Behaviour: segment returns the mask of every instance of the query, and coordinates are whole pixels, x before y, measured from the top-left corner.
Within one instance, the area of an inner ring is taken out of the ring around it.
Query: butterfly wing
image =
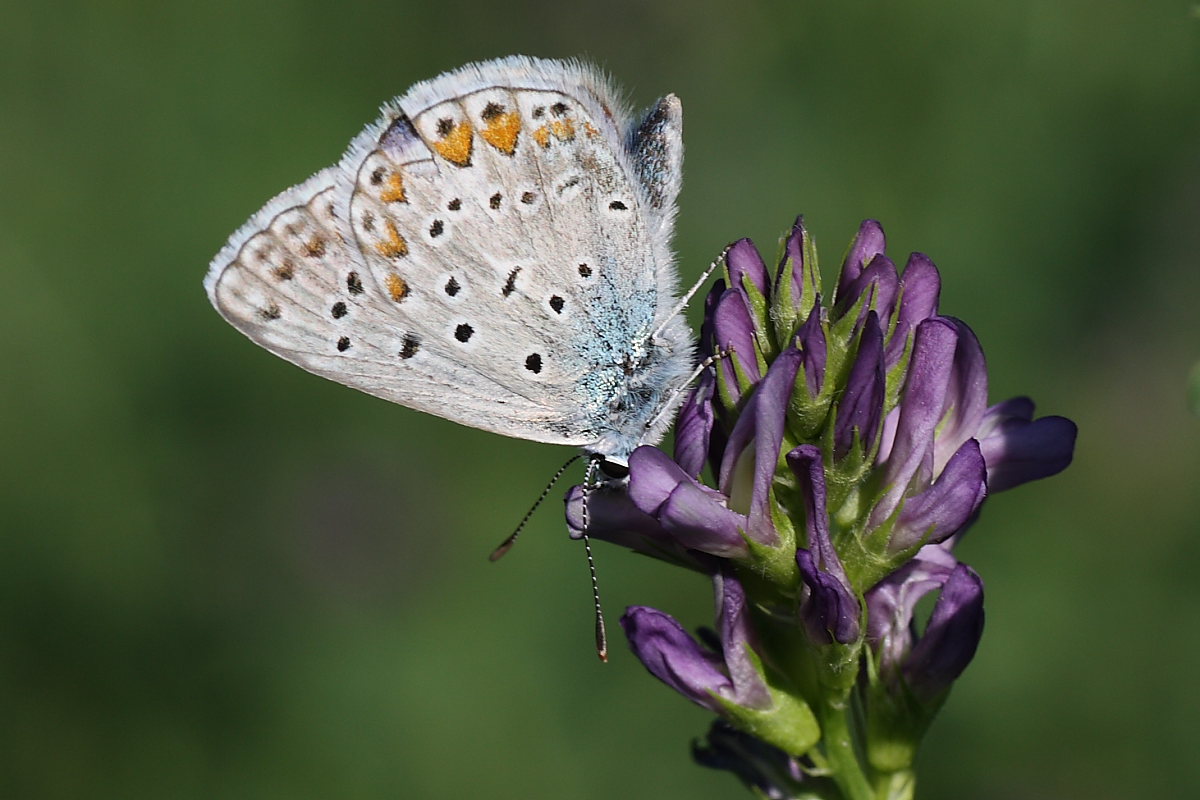
[[[481,429],[538,441],[589,445],[626,420],[618,397],[672,302],[675,279],[667,245],[678,177],[678,158],[646,124],[630,130],[606,83],[579,64],[513,58],[467,67],[414,87],[353,141],[341,163],[271,202],[234,237],[214,262],[208,281],[210,298],[228,320],[265,348],[311,371],[383,398]],[[683,342],[677,362],[686,370],[691,351]]]
[[[477,374],[469,374],[462,365],[428,354],[417,360],[421,345],[395,319],[392,310],[368,289],[370,277],[356,264],[343,238],[334,192],[336,169],[330,168],[276,197],[237,232],[213,262],[205,284],[211,301],[226,320],[259,345],[306,370],[381,398],[457,421],[470,417],[475,427],[533,439],[546,425],[528,400]]]

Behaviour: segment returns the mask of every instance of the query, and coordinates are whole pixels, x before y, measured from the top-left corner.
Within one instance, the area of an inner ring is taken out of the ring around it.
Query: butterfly
[[[578,446],[589,457],[618,471],[635,447],[659,442],[694,368],[694,344],[683,316],[670,242],[681,180],[682,112],[678,98],[668,94],[634,120],[618,101],[615,89],[597,70],[578,62],[514,56],[467,65],[417,85],[382,107],[382,116],[353,139],[340,161],[272,199],[235,232],[213,260],[204,284],[211,303],[229,323],[265,349],[311,372],[381,398],[479,429],[534,441]]]

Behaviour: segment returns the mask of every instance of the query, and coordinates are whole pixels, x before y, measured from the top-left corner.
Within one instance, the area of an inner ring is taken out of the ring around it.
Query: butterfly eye
[[[629,474],[629,469],[627,465],[622,464],[605,459],[599,461],[598,465],[601,472],[606,476],[612,479],[619,480],[626,478]]]

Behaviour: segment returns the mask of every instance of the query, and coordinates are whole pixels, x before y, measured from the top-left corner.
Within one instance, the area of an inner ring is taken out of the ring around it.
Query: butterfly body
[[[693,366],[693,343],[676,302],[676,276],[669,247],[682,158],[680,105],[674,96],[663,98],[638,122],[630,122],[607,83],[591,69],[573,62],[512,57],[461,68],[416,86],[384,107],[382,117],[356,137],[339,163],[273,199],[234,234],[213,262],[204,286],[221,315],[253,341],[304,369],[385,399],[480,429],[535,441],[568,444],[621,464],[638,444],[657,442]]]

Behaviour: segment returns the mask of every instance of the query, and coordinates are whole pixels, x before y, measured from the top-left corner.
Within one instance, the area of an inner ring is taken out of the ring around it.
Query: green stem
[[[915,794],[915,773],[911,770],[906,769],[879,775],[876,780],[876,790],[875,795],[878,800],[912,800]]]
[[[823,747],[831,773],[830,777],[836,782],[847,800],[876,800],[876,796],[864,771],[864,766],[858,756],[848,719],[849,707],[844,697],[830,702],[823,708],[822,723]]]

